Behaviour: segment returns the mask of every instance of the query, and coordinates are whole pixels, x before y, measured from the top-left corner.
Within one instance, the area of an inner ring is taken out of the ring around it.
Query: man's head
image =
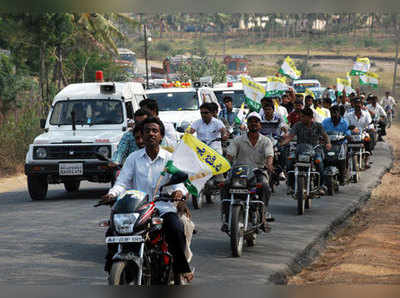
[[[289,103],[290,100],[288,94],[286,93],[282,95],[282,104],[286,104]]]
[[[315,107],[321,107],[322,105],[321,99],[317,98],[319,99],[315,99],[313,102]]]
[[[261,119],[260,115],[256,112],[251,112],[247,117],[247,125],[250,133],[256,133],[260,131],[261,127]]]
[[[357,112],[361,111],[362,105],[361,99],[359,97],[355,97],[352,102],[355,110]]]
[[[154,147],[159,146],[165,134],[165,128],[162,122],[159,118],[155,117],[151,117],[146,119],[141,123],[143,134],[143,139],[145,147]]]
[[[301,113],[301,121],[304,123],[302,124],[308,125],[312,123],[313,119],[313,110],[312,110],[308,107],[307,107],[303,109]]]
[[[232,98],[229,96],[225,96],[223,99],[225,106],[228,111],[232,111],[233,107],[233,105]]]
[[[209,107],[211,113],[214,118],[218,118],[218,111],[219,107],[218,104],[214,103],[216,102],[210,102],[212,103],[208,103]]]
[[[332,102],[331,98],[327,97],[323,98],[323,107],[329,109],[331,108]]]
[[[134,119],[135,123],[139,123],[143,121],[147,118],[152,117],[152,115],[148,110],[142,109],[138,109],[134,114]]]
[[[267,118],[271,118],[273,116],[274,110],[274,103],[270,100],[266,100],[268,101],[262,101],[262,106],[264,113]]]
[[[210,103],[203,103],[200,107],[200,111],[201,117],[204,122],[208,124],[212,119],[212,107],[210,107]]]
[[[386,91],[385,94],[386,97],[389,97],[390,96],[390,92],[388,91]]]
[[[139,106],[143,109],[144,109],[150,112],[151,113],[153,117],[158,117],[158,106],[157,101],[153,99],[148,98],[143,100],[139,103]]]
[[[133,133],[135,140],[136,145],[141,149],[144,148],[145,143],[144,145],[143,132],[143,127],[142,123],[138,123],[137,126],[136,124],[133,130]]]
[[[297,112],[300,112],[303,108],[303,100],[301,99],[296,99],[294,103],[294,107]]]
[[[313,103],[313,97],[311,95],[307,95],[305,98],[305,107],[310,107]]]
[[[373,105],[371,106],[374,106],[375,107],[377,103],[377,96],[372,94],[368,97],[369,102]]]
[[[332,122],[333,121],[335,122],[340,121],[341,116],[340,111],[340,109],[338,105],[336,105],[330,108]]]
[[[296,94],[295,97],[296,100],[299,100],[303,101],[304,99],[304,95],[302,94]]]

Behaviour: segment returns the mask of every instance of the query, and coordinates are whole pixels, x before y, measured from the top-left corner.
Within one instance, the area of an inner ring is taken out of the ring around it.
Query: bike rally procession
[[[192,215],[207,204],[212,207],[208,210],[219,214],[221,235],[227,234],[227,248],[233,257],[239,257],[274,229],[279,230],[279,216],[275,216],[270,207],[274,197],[285,195],[293,201],[291,214],[300,220],[303,214],[312,214],[312,201],[334,200],[339,192],[346,193],[346,186],[361,181],[360,173],[369,169],[374,160],[374,149],[379,142],[385,142],[386,131],[390,128],[396,105],[396,101],[387,90],[383,96],[377,96],[378,76],[370,70],[371,63],[368,57],[357,57],[351,69],[343,69],[343,78],[337,78],[335,85],[323,87],[317,79],[303,79],[293,60],[288,55],[274,75],[255,79],[245,73],[227,76],[226,82],[214,83],[208,76],[196,82],[148,78],[146,83],[130,82],[104,82],[102,71],[96,71],[96,82],[68,85],[56,95],[47,118],[41,121],[41,127],[46,131],[30,145],[25,166],[30,197],[34,201],[46,199],[49,184],[63,183],[67,192],[78,192],[82,180],[100,183],[111,183],[111,187],[95,206],[110,206],[111,217],[98,224],[106,229],[105,270],[109,285],[189,284],[196,278],[195,268],[189,264],[196,252],[191,249],[191,243],[203,222],[192,222]],[[361,88],[352,89],[352,83],[359,80]]]

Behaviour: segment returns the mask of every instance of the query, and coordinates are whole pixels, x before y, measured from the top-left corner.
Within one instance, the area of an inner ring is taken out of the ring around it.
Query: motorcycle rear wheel
[[[358,157],[359,156],[355,155],[354,154],[352,162],[353,164],[353,171],[357,172],[356,173],[353,177],[353,179],[354,183],[358,183],[360,178],[359,175],[359,170]]]
[[[335,192],[334,185],[334,181],[332,176],[327,176],[326,179],[327,193],[329,196],[333,196],[334,192]]]
[[[244,227],[243,220],[243,212],[241,206],[233,206],[232,210],[231,227],[231,248],[233,257],[240,257],[242,254],[244,238],[243,227]]]

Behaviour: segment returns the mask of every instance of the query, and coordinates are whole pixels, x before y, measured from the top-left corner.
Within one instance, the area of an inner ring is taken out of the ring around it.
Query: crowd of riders
[[[228,96],[224,97],[224,106],[219,106],[214,103],[205,103],[200,106],[201,119],[194,122],[188,132],[195,133],[200,140],[227,158],[233,164],[245,164],[251,169],[259,168],[261,197],[266,207],[262,230],[270,231],[269,222],[275,220],[268,206],[272,192],[271,177],[277,177],[277,183],[287,181],[287,194],[291,195],[295,192],[294,177],[294,160],[288,159],[293,141],[314,147],[314,156],[320,176],[318,191],[319,196],[326,195],[327,189],[324,174],[324,161],[327,153],[332,147],[328,132],[337,131],[345,136],[344,143],[351,142],[351,136],[357,134],[365,134],[369,136],[362,139],[368,154],[365,161],[365,168],[370,168],[370,157],[377,142],[382,141],[391,122],[396,102],[388,91],[380,101],[376,94],[367,94],[357,91],[349,95],[337,95],[335,102],[327,95],[317,99],[310,95],[297,94],[290,88],[284,95],[273,97],[264,97],[261,101],[262,107],[259,112],[249,111],[244,122],[240,123],[235,121],[237,114],[233,109],[232,98]],[[152,193],[156,185],[158,178],[171,154],[164,147],[174,147],[179,141],[179,137],[173,126],[159,121],[157,101],[150,99],[145,99],[140,103],[141,109],[137,111],[131,128],[123,137],[109,165],[113,167],[123,164],[122,171],[114,185],[102,200],[112,203],[127,189],[136,189]],[[188,233],[185,229],[186,225],[179,220],[175,205],[161,202],[157,206],[162,211],[168,244],[175,259],[174,272],[187,282],[193,280],[194,274],[188,263],[186,250]],[[176,185],[172,190],[173,196],[180,200],[188,197],[188,191],[181,185]],[[348,179],[347,161],[339,169],[339,184],[344,185]],[[107,253],[106,271],[110,270],[112,251]],[[224,220],[221,230],[227,230],[228,221]],[[226,189],[221,192],[221,200],[228,195]],[[222,175],[218,180],[224,180]]]

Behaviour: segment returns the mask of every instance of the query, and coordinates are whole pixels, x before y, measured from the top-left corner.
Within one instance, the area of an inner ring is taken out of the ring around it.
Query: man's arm
[[[113,164],[110,164],[110,166],[118,165],[122,164],[122,161],[123,159],[127,154],[129,146],[128,144],[129,142],[129,136],[128,134],[132,132],[128,132],[124,134],[119,143],[117,147],[117,149],[114,153],[111,160]]]
[[[332,145],[331,145],[329,137],[324,128],[321,125],[321,134],[326,144],[326,149],[329,150],[331,149]]]

